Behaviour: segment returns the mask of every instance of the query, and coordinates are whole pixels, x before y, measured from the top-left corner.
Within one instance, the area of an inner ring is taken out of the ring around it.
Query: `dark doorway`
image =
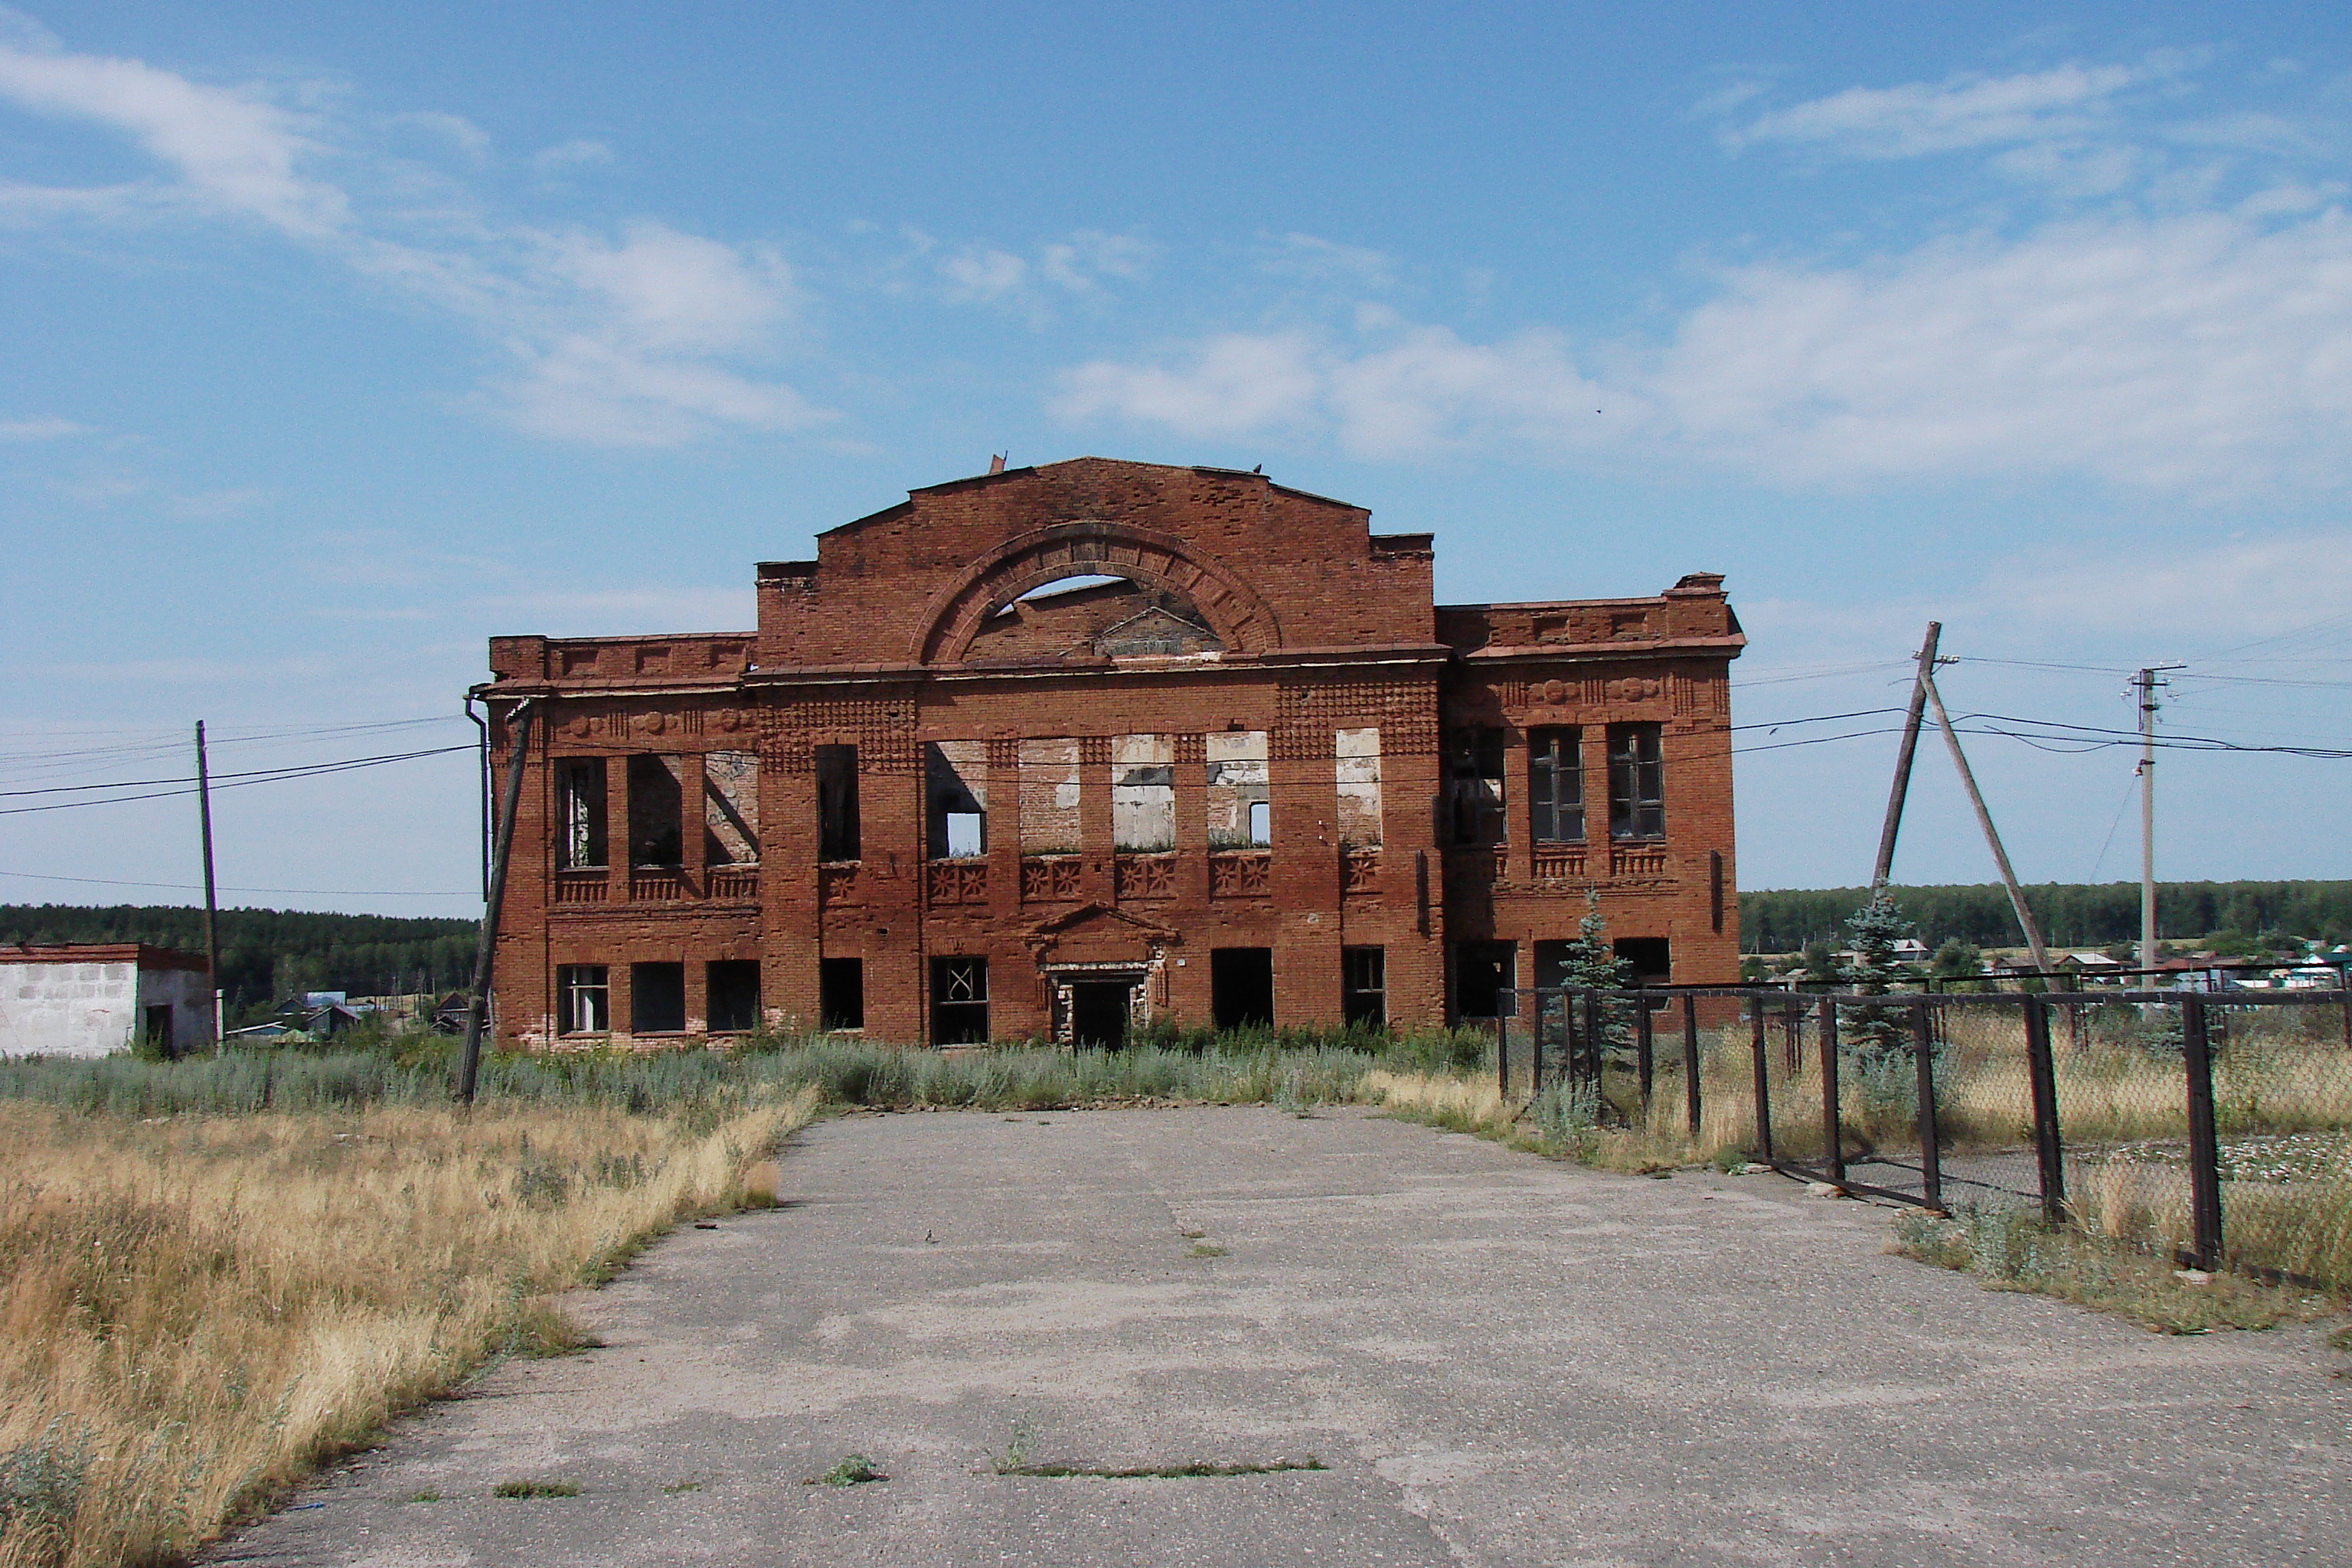
[[[741,1033],[755,1029],[760,1024],[760,966],[757,961],[710,961],[707,966],[707,1029],[712,1033]]]
[[[633,1034],[682,1033],[686,1026],[685,969],[683,963],[646,963],[631,966],[631,1026]]]
[[[856,957],[827,957],[820,962],[820,1026],[827,1031],[862,1029],[864,1026],[864,1008],[862,959]]]
[[[1515,985],[1516,944],[1503,942],[1465,942],[1455,946],[1454,980],[1455,1014],[1460,1018],[1489,1018],[1501,1016],[1501,993]]]
[[[1645,937],[1616,938],[1612,945],[1615,955],[1636,981],[1645,984],[1664,984],[1671,979],[1670,942],[1665,938]]]
[[[168,1004],[149,1005],[144,1009],[146,1042],[155,1053],[167,1059],[175,1058],[177,1055],[173,1024],[173,1007]]]
[[[1073,1044],[1081,1047],[1118,1048],[1125,1044],[1133,989],[1131,981],[1087,981],[1071,984],[1071,1017]]]
[[[1213,950],[1211,955],[1212,1006],[1214,1027],[1220,1030],[1271,1026],[1274,1021],[1273,952],[1268,948],[1228,948]]]
[[[1384,949],[1378,946],[1353,946],[1342,948],[1343,1015],[1347,1023],[1374,1029],[1386,1027]]]

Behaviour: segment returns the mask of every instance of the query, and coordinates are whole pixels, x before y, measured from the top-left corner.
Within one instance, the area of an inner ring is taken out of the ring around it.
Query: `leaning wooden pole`
[[[521,789],[529,740],[531,702],[527,698],[508,717],[515,735],[497,825],[490,876],[482,921],[455,1096],[459,1102],[470,1105],[476,1098],[481,1042],[493,970],[495,945]]]
[[[2046,974],[2050,969],[2046,947],[1961,747],[1960,742],[1929,670],[1921,677],[1925,693],[1947,742],[1958,773],[1993,856],[2013,909],[2028,943],[2035,971]]]
[[[1893,859],[1923,721],[1927,680],[1935,666],[1940,633],[1940,623],[1931,621],[1927,626],[1923,645],[1917,655],[1916,670],[1870,886],[1874,894],[1889,882]]]

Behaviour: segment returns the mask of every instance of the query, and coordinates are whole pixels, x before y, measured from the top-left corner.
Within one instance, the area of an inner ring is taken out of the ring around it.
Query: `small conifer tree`
[[[1909,977],[1909,972],[1895,959],[1895,944],[1912,930],[1898,906],[1882,888],[1846,922],[1853,955],[1839,976],[1852,989],[1864,995],[1885,995],[1896,982]],[[1845,1038],[1859,1050],[1878,1055],[1892,1052],[1903,1047],[1906,1032],[1893,1009],[1864,1006],[1853,1009],[1846,1018]]]

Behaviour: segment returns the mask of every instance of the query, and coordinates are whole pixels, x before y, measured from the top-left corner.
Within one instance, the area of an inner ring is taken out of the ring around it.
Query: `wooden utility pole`
[[[2139,945],[2139,968],[2151,972],[2158,966],[2156,886],[2154,872],[2154,807],[2156,693],[2159,670],[2182,668],[2177,664],[2140,668],[2135,680],[2142,748],[2138,769],[2141,784],[2141,932]]]
[[[1940,632],[1940,623],[1929,622],[1917,658],[1916,671],[1884,822],[1871,886],[1874,893],[1882,890],[1890,880],[1891,868],[1923,720],[1927,683],[1935,664]]]
[[[485,910],[481,925],[456,1093],[458,1101],[470,1106],[476,1096],[481,1040],[493,971],[495,946],[527,754],[532,702],[527,698],[515,708],[507,720],[513,731],[513,743],[499,819]]]
[[[2016,917],[2026,938],[2035,971],[2045,974],[2051,971],[2045,944],[2027,903],[1961,746],[1960,742],[1934,681],[1932,669],[1924,669],[1920,678],[1927,700],[1932,707],[1978,820],[1991,850]]]
[[[205,721],[195,723],[194,736],[200,814],[205,906],[204,930],[207,964],[207,987],[212,999],[214,1045],[217,1047],[225,1039],[225,1023],[216,923],[216,894],[213,836],[209,800],[208,763]]]

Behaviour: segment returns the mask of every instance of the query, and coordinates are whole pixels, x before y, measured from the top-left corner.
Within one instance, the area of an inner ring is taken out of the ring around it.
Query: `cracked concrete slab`
[[[531,1564],[1818,1564],[2342,1563],[2352,1531],[2352,1390],[2311,1328],[2178,1339],[1880,1254],[1885,1212],[1811,1198],[1776,1176],[1634,1179],[1586,1172],[1349,1110],[1297,1118],[1266,1107],[1051,1114],[856,1116],[809,1129],[781,1165],[791,1207],[674,1235],[610,1286],[568,1303],[607,1346],[564,1361],[508,1363],[210,1555],[212,1563],[362,1568]],[[1036,1464],[1139,1467],[1318,1461],[1328,1468],[1175,1480],[1002,1476],[1008,1449]],[[804,1484],[852,1452],[870,1456],[887,1480],[842,1489]],[[490,1495],[503,1479],[571,1481],[580,1496],[517,1500]]]

